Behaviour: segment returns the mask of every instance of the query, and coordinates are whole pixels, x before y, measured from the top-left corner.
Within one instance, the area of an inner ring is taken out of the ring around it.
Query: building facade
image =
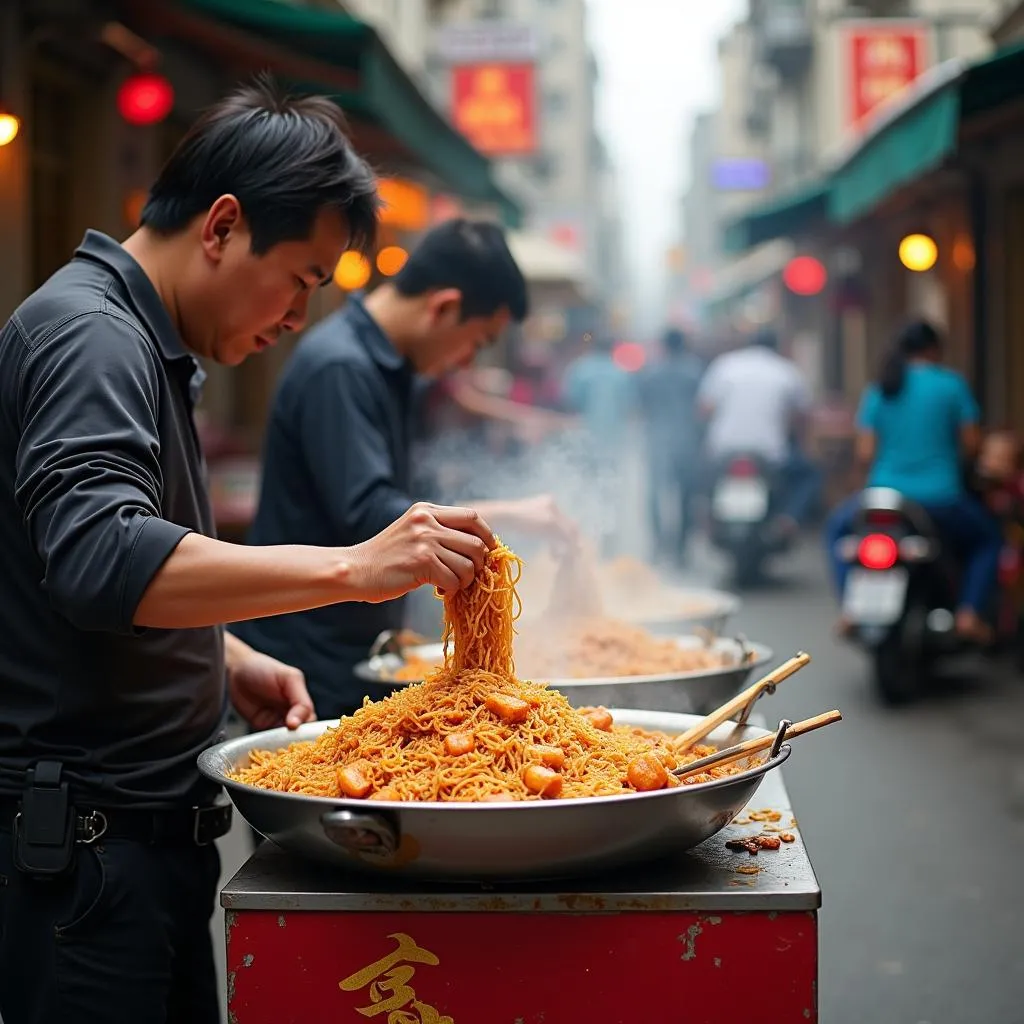
[[[795,254],[821,260],[829,274],[842,275],[863,256],[852,247],[830,247],[822,237],[795,239],[783,231],[768,231],[766,239],[730,243],[728,227],[752,208],[770,214],[772,201],[787,202],[845,158],[907,88],[941,72],[950,63],[974,61],[991,50],[990,28],[1004,5],[996,0],[787,0],[750,0],[746,17],[722,42],[720,107],[710,115],[716,126],[711,166],[745,152],[765,161],[763,189],[722,195],[722,180],[712,182],[713,197],[704,197],[700,207],[713,210],[720,253],[712,273],[710,321],[746,331],[758,317],[769,316],[804,338],[814,376],[826,387],[835,387],[842,375],[839,356],[824,351],[832,346],[843,311],[795,297],[783,284],[782,271]],[[908,309],[935,309],[942,304],[924,278],[913,281],[907,300]],[[734,103],[745,105],[745,116],[735,116]],[[697,197],[687,208],[698,209]]]

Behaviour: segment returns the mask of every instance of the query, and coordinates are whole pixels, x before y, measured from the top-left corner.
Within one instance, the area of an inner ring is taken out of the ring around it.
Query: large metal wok
[[[766,664],[773,656],[772,650],[765,645],[738,639],[718,638],[707,642],[693,635],[673,638],[683,650],[701,649],[706,646],[729,657],[732,663],[719,668],[653,675],[579,679],[550,679],[551,687],[563,693],[575,707],[615,704],[638,709],[705,714],[725,703],[742,689],[753,670]],[[374,655],[354,668],[355,675],[369,687],[371,696],[377,698],[410,684],[409,680],[395,681],[394,674],[409,656],[440,664],[443,658],[443,647],[439,643],[410,646]]]
[[[316,722],[292,732],[282,728],[233,739],[204,751],[198,760],[201,773],[224,786],[239,811],[253,828],[287,850],[328,864],[429,879],[504,880],[563,877],[599,871],[692,848],[722,830],[750,800],[767,772],[785,762],[791,749],[777,740],[765,762],[732,777],[657,792],[585,799],[498,803],[420,803],[332,799],[268,791],[231,781],[227,775],[247,765],[251,749],[276,749],[295,741],[314,739],[333,722]],[[635,710],[613,710],[616,723],[679,734],[700,720],[695,716]],[[711,733],[705,742],[720,746],[773,734],[753,725],[737,726],[729,721]]]

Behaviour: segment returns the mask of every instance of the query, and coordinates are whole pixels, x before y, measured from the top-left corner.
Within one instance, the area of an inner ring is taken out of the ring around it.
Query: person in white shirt
[[[808,519],[820,485],[820,475],[817,469],[802,453],[798,440],[811,405],[810,389],[796,365],[778,352],[778,337],[771,329],[761,329],[744,348],[721,355],[712,362],[702,381],[698,397],[699,406],[708,423],[705,445],[706,458],[713,466],[734,455],[747,454],[759,456],[779,469],[784,483],[783,500],[777,523],[780,530],[792,534]]]

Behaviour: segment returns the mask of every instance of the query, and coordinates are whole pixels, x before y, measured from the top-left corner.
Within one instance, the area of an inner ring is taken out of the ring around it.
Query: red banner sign
[[[452,68],[452,118],[455,125],[480,152],[491,156],[508,156],[530,154],[536,149],[536,114],[534,64],[529,63],[463,64]]]
[[[900,21],[887,23],[880,19],[874,24],[861,22],[845,29],[845,62],[848,69],[847,90],[847,126],[858,127],[873,112],[908,86],[929,66],[929,27],[924,23]]]

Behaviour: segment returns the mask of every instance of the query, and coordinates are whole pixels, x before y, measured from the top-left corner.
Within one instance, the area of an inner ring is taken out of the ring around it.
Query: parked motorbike
[[[957,650],[962,645],[955,631],[955,607],[958,571],[925,510],[888,487],[864,490],[851,532],[839,540],[837,554],[849,567],[841,603],[850,638],[864,647],[872,657],[876,692],[889,705],[904,703],[923,690],[933,672],[937,657]]]
[[[757,454],[738,453],[718,464],[710,484],[709,539],[716,548],[732,559],[734,582],[741,587],[759,578],[765,560],[770,556],[782,552],[790,546],[791,540],[772,531],[773,517],[778,495],[777,470]]]

